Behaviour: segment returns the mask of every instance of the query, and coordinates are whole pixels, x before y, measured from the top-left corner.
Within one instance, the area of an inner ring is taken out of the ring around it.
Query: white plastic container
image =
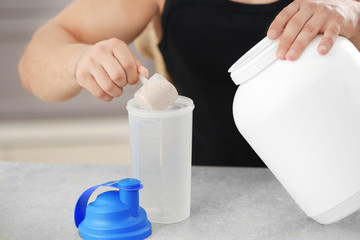
[[[133,176],[141,181],[145,188],[140,191],[140,204],[146,211],[150,220],[159,223],[172,223],[182,221],[190,216],[191,180],[191,161],[192,139],[192,114],[194,107],[193,100],[180,96],[171,106],[169,110],[163,111],[145,110],[138,107],[133,99],[129,100],[127,104],[127,108],[129,115],[131,159],[133,172]]]
[[[327,55],[322,56],[317,53],[317,49],[321,36],[317,36],[310,44],[298,60],[292,62],[277,60],[275,53],[279,41],[272,41],[266,38],[261,41],[242,57],[229,69],[232,79],[239,86],[234,98],[233,109],[234,119],[240,132],[301,208],[307,215],[322,224],[329,224],[346,217],[360,208],[360,55],[357,49],[345,38],[339,37],[334,46]]]

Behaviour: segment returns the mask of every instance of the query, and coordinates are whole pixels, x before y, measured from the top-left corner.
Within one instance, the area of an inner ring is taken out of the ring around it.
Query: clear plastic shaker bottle
[[[145,110],[138,107],[133,99],[129,100],[127,104],[127,109],[129,114],[130,134],[131,157],[133,172],[133,177],[140,179],[145,187],[140,193],[141,204],[147,212],[149,218],[152,222],[165,223],[172,223],[184,220],[190,215],[191,175],[191,157],[192,135],[192,112],[194,108],[193,101],[187,97],[179,96],[179,98],[172,104],[168,110],[163,111]]]

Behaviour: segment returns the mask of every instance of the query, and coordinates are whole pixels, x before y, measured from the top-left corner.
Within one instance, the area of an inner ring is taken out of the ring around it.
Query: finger
[[[340,32],[340,25],[333,23],[329,23],[328,27],[325,29],[322,40],[320,42],[318,48],[318,53],[322,55],[327,54],[334,44]]]
[[[137,78],[137,69],[136,64],[131,52],[127,47],[126,45],[121,45],[116,48],[114,48],[113,53],[114,56],[117,60],[124,70],[126,77],[126,83],[132,84],[132,83],[136,82]]]
[[[325,23],[326,25],[326,16],[315,16],[309,20],[304,26],[292,44],[288,52],[286,54],[284,59],[292,61],[296,60],[308,45],[318,34],[321,28]]]
[[[110,102],[113,98],[113,97],[109,95],[100,88],[100,87],[93,77],[89,73],[85,76],[86,75],[82,75],[82,78],[78,80],[80,86],[86,89],[95,97],[106,102]]]
[[[274,20],[271,24],[269,28],[266,36],[273,40],[277,38],[281,35],[289,20],[299,11],[300,7],[300,6],[297,2],[293,2],[286,7],[276,16]]]
[[[136,64],[138,73],[142,75],[147,78],[149,77],[149,71],[145,68],[141,62],[133,52],[132,54]]]
[[[106,92],[109,95],[113,97],[117,97],[121,96],[122,92],[122,88],[118,87],[110,78],[107,74],[102,66],[98,65],[98,66],[93,67],[90,72],[102,90]]]
[[[281,37],[278,48],[277,53],[278,58],[283,59],[285,59],[285,56],[291,46],[301,31],[310,31],[310,32],[315,30],[313,24],[311,24],[307,23],[309,19],[313,16],[313,11],[309,9],[305,6],[304,8],[294,15],[294,16],[288,23]]]
[[[103,67],[107,74],[110,78],[117,86],[121,88],[127,85],[126,77],[126,74],[123,68],[117,60],[113,55],[109,55],[102,61],[103,63]]]

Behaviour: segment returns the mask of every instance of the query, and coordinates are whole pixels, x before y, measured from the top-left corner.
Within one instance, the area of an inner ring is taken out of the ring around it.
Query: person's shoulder
[[[151,8],[155,6],[157,9],[158,15],[160,15],[162,14],[165,3],[166,0],[132,0],[131,3],[139,7],[147,8],[151,7]],[[124,0],[127,1],[129,0]]]
[[[161,15],[163,11],[165,3],[166,0],[153,0],[151,1],[155,1],[155,2],[157,5],[159,10],[159,14]]]

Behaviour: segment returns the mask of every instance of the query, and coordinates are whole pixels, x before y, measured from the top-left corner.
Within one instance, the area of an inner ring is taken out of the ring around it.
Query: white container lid
[[[247,52],[242,56],[230,67],[228,71],[232,79],[236,85],[242,84],[253,77],[271,64],[278,59],[276,55],[276,51],[278,44],[279,40],[272,40],[266,37],[265,37]]]

